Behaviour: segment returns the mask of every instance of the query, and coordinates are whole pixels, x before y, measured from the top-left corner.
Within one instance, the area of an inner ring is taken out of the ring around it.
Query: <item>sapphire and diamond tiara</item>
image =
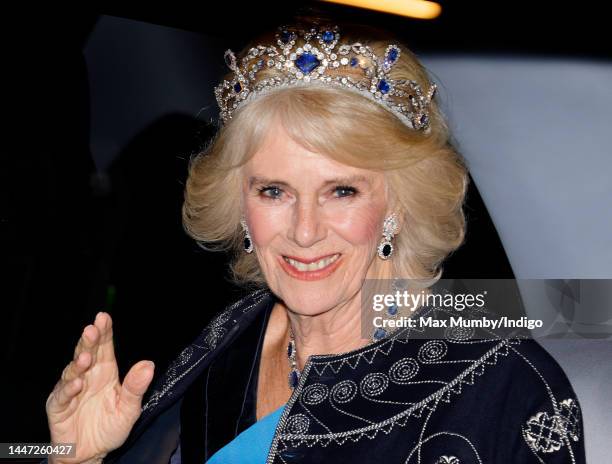
[[[383,57],[377,56],[369,46],[358,43],[338,45],[340,39],[339,26],[327,27],[313,27],[308,30],[280,27],[277,32],[275,45],[256,45],[239,62],[231,50],[227,50],[224,56],[226,64],[234,74],[215,88],[215,95],[220,108],[221,119],[226,123],[232,118],[232,114],[244,103],[257,96],[279,88],[316,84],[338,86],[354,91],[383,105],[412,129],[429,131],[429,107],[437,89],[433,82],[425,93],[416,81],[403,79],[393,80],[389,74],[401,55],[401,48],[394,44],[388,45]],[[268,69],[276,72],[260,79],[256,79],[257,74]]]

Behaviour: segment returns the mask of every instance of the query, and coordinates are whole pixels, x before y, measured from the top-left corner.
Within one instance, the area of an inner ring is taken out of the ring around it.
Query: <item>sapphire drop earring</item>
[[[253,246],[251,237],[245,220],[243,219],[242,218],[240,222],[242,227],[245,234],[243,241],[243,243],[244,249],[246,253],[251,253],[253,250]]]
[[[383,227],[383,237],[377,248],[378,254],[381,259],[386,260],[390,258],[392,254],[394,249],[391,241],[393,237],[397,232],[398,228],[398,223],[396,213],[393,213],[384,220]]]

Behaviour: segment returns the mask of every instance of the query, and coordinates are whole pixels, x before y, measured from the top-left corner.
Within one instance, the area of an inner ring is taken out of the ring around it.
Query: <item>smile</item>
[[[281,264],[284,270],[290,275],[301,280],[317,280],[328,276],[337,268],[341,261],[339,259],[341,254],[337,253],[335,254],[326,256],[316,261],[307,263],[291,258],[284,256],[280,259]]]

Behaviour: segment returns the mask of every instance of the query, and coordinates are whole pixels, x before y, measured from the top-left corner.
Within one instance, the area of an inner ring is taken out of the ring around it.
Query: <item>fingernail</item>
[[[141,370],[144,370],[150,366],[153,367],[153,362],[148,360],[147,360],[143,362],[140,367]]]

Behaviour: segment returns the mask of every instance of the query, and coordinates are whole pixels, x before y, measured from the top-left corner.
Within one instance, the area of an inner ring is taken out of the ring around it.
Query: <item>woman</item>
[[[435,89],[421,65],[406,48],[376,32],[313,23],[281,28],[238,55],[225,52],[230,73],[215,90],[224,125],[211,145],[191,165],[183,212],[185,229],[206,248],[237,251],[231,267],[236,282],[259,287],[221,312],[174,362],[142,402],[153,375],[152,362],[140,361],[120,384],[113,349],[111,315],[99,312],[93,325],[86,326],[69,365],[46,403],[52,442],[76,443],[76,458],[53,457],[49,462],[183,462],[385,462],[428,463],[585,462],[579,402],[562,370],[548,354],[532,340],[431,332],[429,337],[413,337],[410,329],[385,330],[364,324],[362,302],[367,281],[395,282],[405,277],[428,288],[440,278],[442,260],[464,241],[465,223],[462,208],[467,182],[465,166],[449,142],[449,133],[434,98]],[[434,308],[420,305],[420,315],[434,314]],[[392,317],[400,315],[397,306],[387,308]]]

